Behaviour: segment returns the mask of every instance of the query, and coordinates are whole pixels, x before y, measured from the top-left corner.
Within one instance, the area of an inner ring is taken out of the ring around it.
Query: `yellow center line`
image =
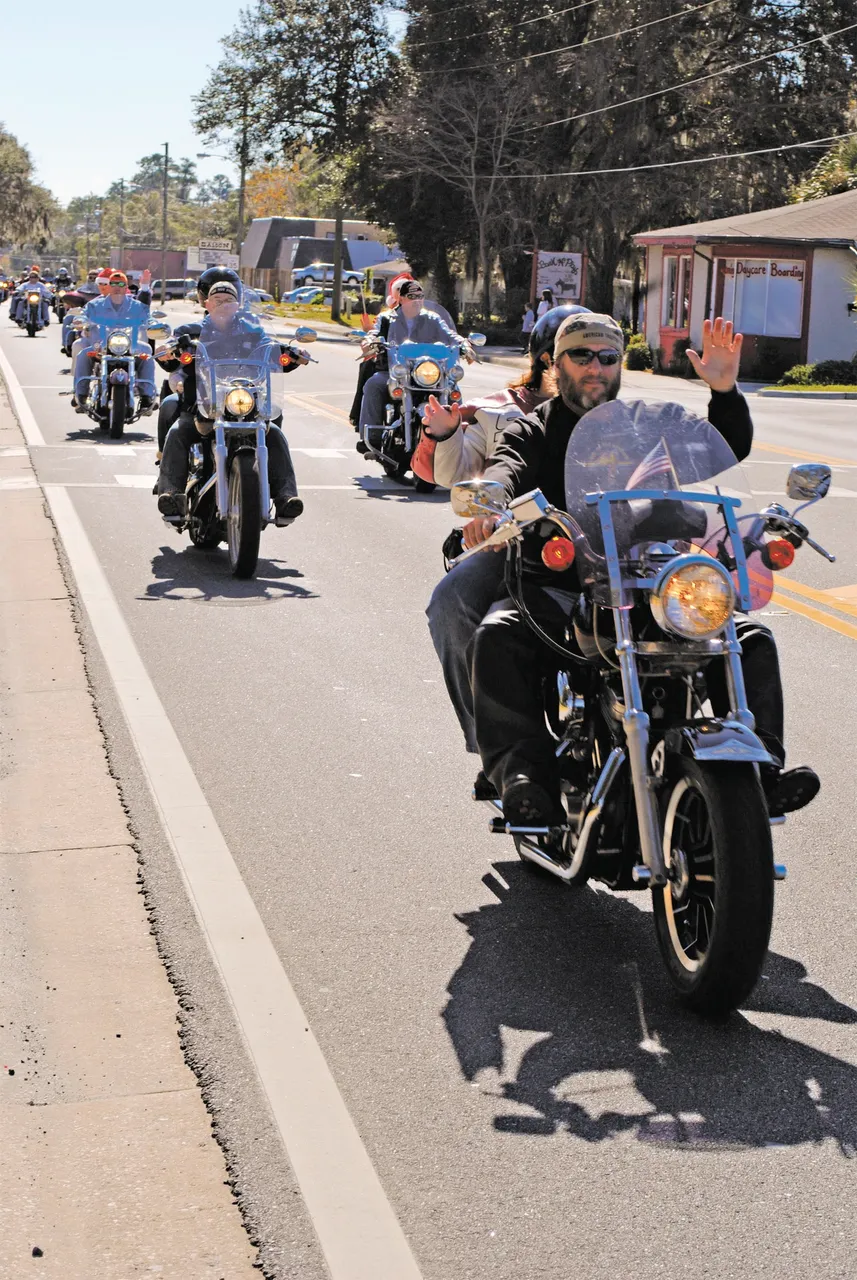
[[[791,611],[850,638],[857,640],[857,626],[833,616],[795,599],[789,599],[775,590],[772,598],[773,602]]]
[[[835,591],[821,591],[790,578],[777,577],[775,589],[803,596],[807,598],[846,615],[857,618],[857,607],[845,600],[835,598]]]
[[[825,463],[831,466],[852,466],[857,465],[857,458],[852,457],[848,459],[824,455],[767,443],[754,439],[753,451],[757,450],[775,453],[788,457],[804,460]]]
[[[350,422],[349,413],[343,410],[326,404],[320,400],[308,398],[287,392],[286,399],[296,405],[315,412],[321,413],[338,422],[343,421]]]

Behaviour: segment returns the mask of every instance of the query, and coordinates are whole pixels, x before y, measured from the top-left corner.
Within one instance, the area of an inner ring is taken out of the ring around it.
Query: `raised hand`
[[[703,347],[702,356],[692,350],[687,350],[687,358],[697,375],[715,391],[722,392],[730,391],[735,387],[738,377],[743,334],[733,334],[733,324],[718,317],[713,322],[706,320],[703,327]]]
[[[457,407],[451,407],[442,405],[435,395],[430,395],[427,403],[424,407],[422,422],[428,429],[431,438],[441,439],[451,435],[461,422],[461,414]]]
[[[150,269],[146,269],[141,272],[139,283],[139,288],[147,288],[151,282],[152,276]]]

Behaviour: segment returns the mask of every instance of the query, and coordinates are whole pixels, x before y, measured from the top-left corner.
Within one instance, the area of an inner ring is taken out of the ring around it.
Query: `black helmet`
[[[591,314],[591,309],[581,305],[569,304],[553,307],[539,318],[530,334],[529,345],[529,354],[533,363],[539,360],[545,352],[549,352],[552,356],[555,338],[558,329],[564,320],[570,316],[583,313]]]
[[[199,300],[204,303],[213,285],[220,282],[228,282],[234,286],[240,299],[242,287],[242,283],[237,273],[232,269],[219,266],[212,266],[205,270],[200,276],[197,282],[197,289]]]

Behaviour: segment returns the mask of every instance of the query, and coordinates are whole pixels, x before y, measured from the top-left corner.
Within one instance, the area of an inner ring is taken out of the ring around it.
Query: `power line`
[[[583,0],[583,2],[562,10],[516,22],[496,29],[505,32],[534,23],[554,19],[596,4],[600,0]],[[463,40],[484,38],[484,32],[472,32],[468,34],[426,41],[412,42],[404,37],[408,50],[443,44],[449,44]],[[486,19],[490,18],[503,11],[499,10],[480,16]]]
[[[731,160],[776,153],[798,149],[807,149],[822,144],[827,144],[857,137],[857,130],[843,134],[814,139],[799,143],[787,144],[775,147],[735,153],[725,153],[704,157],[634,166],[541,173],[515,173],[503,175],[508,179],[522,178],[528,180],[547,178],[622,174],[710,163],[722,160]],[[477,176],[489,179],[497,175],[486,174]]]
[[[707,0],[704,4],[689,7],[671,14],[644,23],[573,44],[558,47],[545,51],[523,55],[500,65],[510,66],[561,53],[568,52],[608,40],[616,39],[627,34],[635,33],[664,22],[678,19],[695,14],[723,2],[723,0]],[[498,63],[492,64],[474,64],[450,69],[453,74],[469,71],[487,69],[497,69]]]
[[[623,106],[635,104],[720,77],[774,58],[786,54],[792,53],[857,28],[857,22],[844,27],[795,45],[789,46],[755,58],[664,88],[630,98],[602,107],[538,125],[529,126],[521,132],[531,132],[572,122],[608,112]]]

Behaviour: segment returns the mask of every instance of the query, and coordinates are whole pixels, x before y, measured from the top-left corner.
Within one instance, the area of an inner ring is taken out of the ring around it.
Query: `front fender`
[[[749,763],[773,765],[777,763],[754,732],[737,721],[713,719],[702,719],[669,729],[665,735],[664,744],[667,754],[689,756],[700,762]]]

